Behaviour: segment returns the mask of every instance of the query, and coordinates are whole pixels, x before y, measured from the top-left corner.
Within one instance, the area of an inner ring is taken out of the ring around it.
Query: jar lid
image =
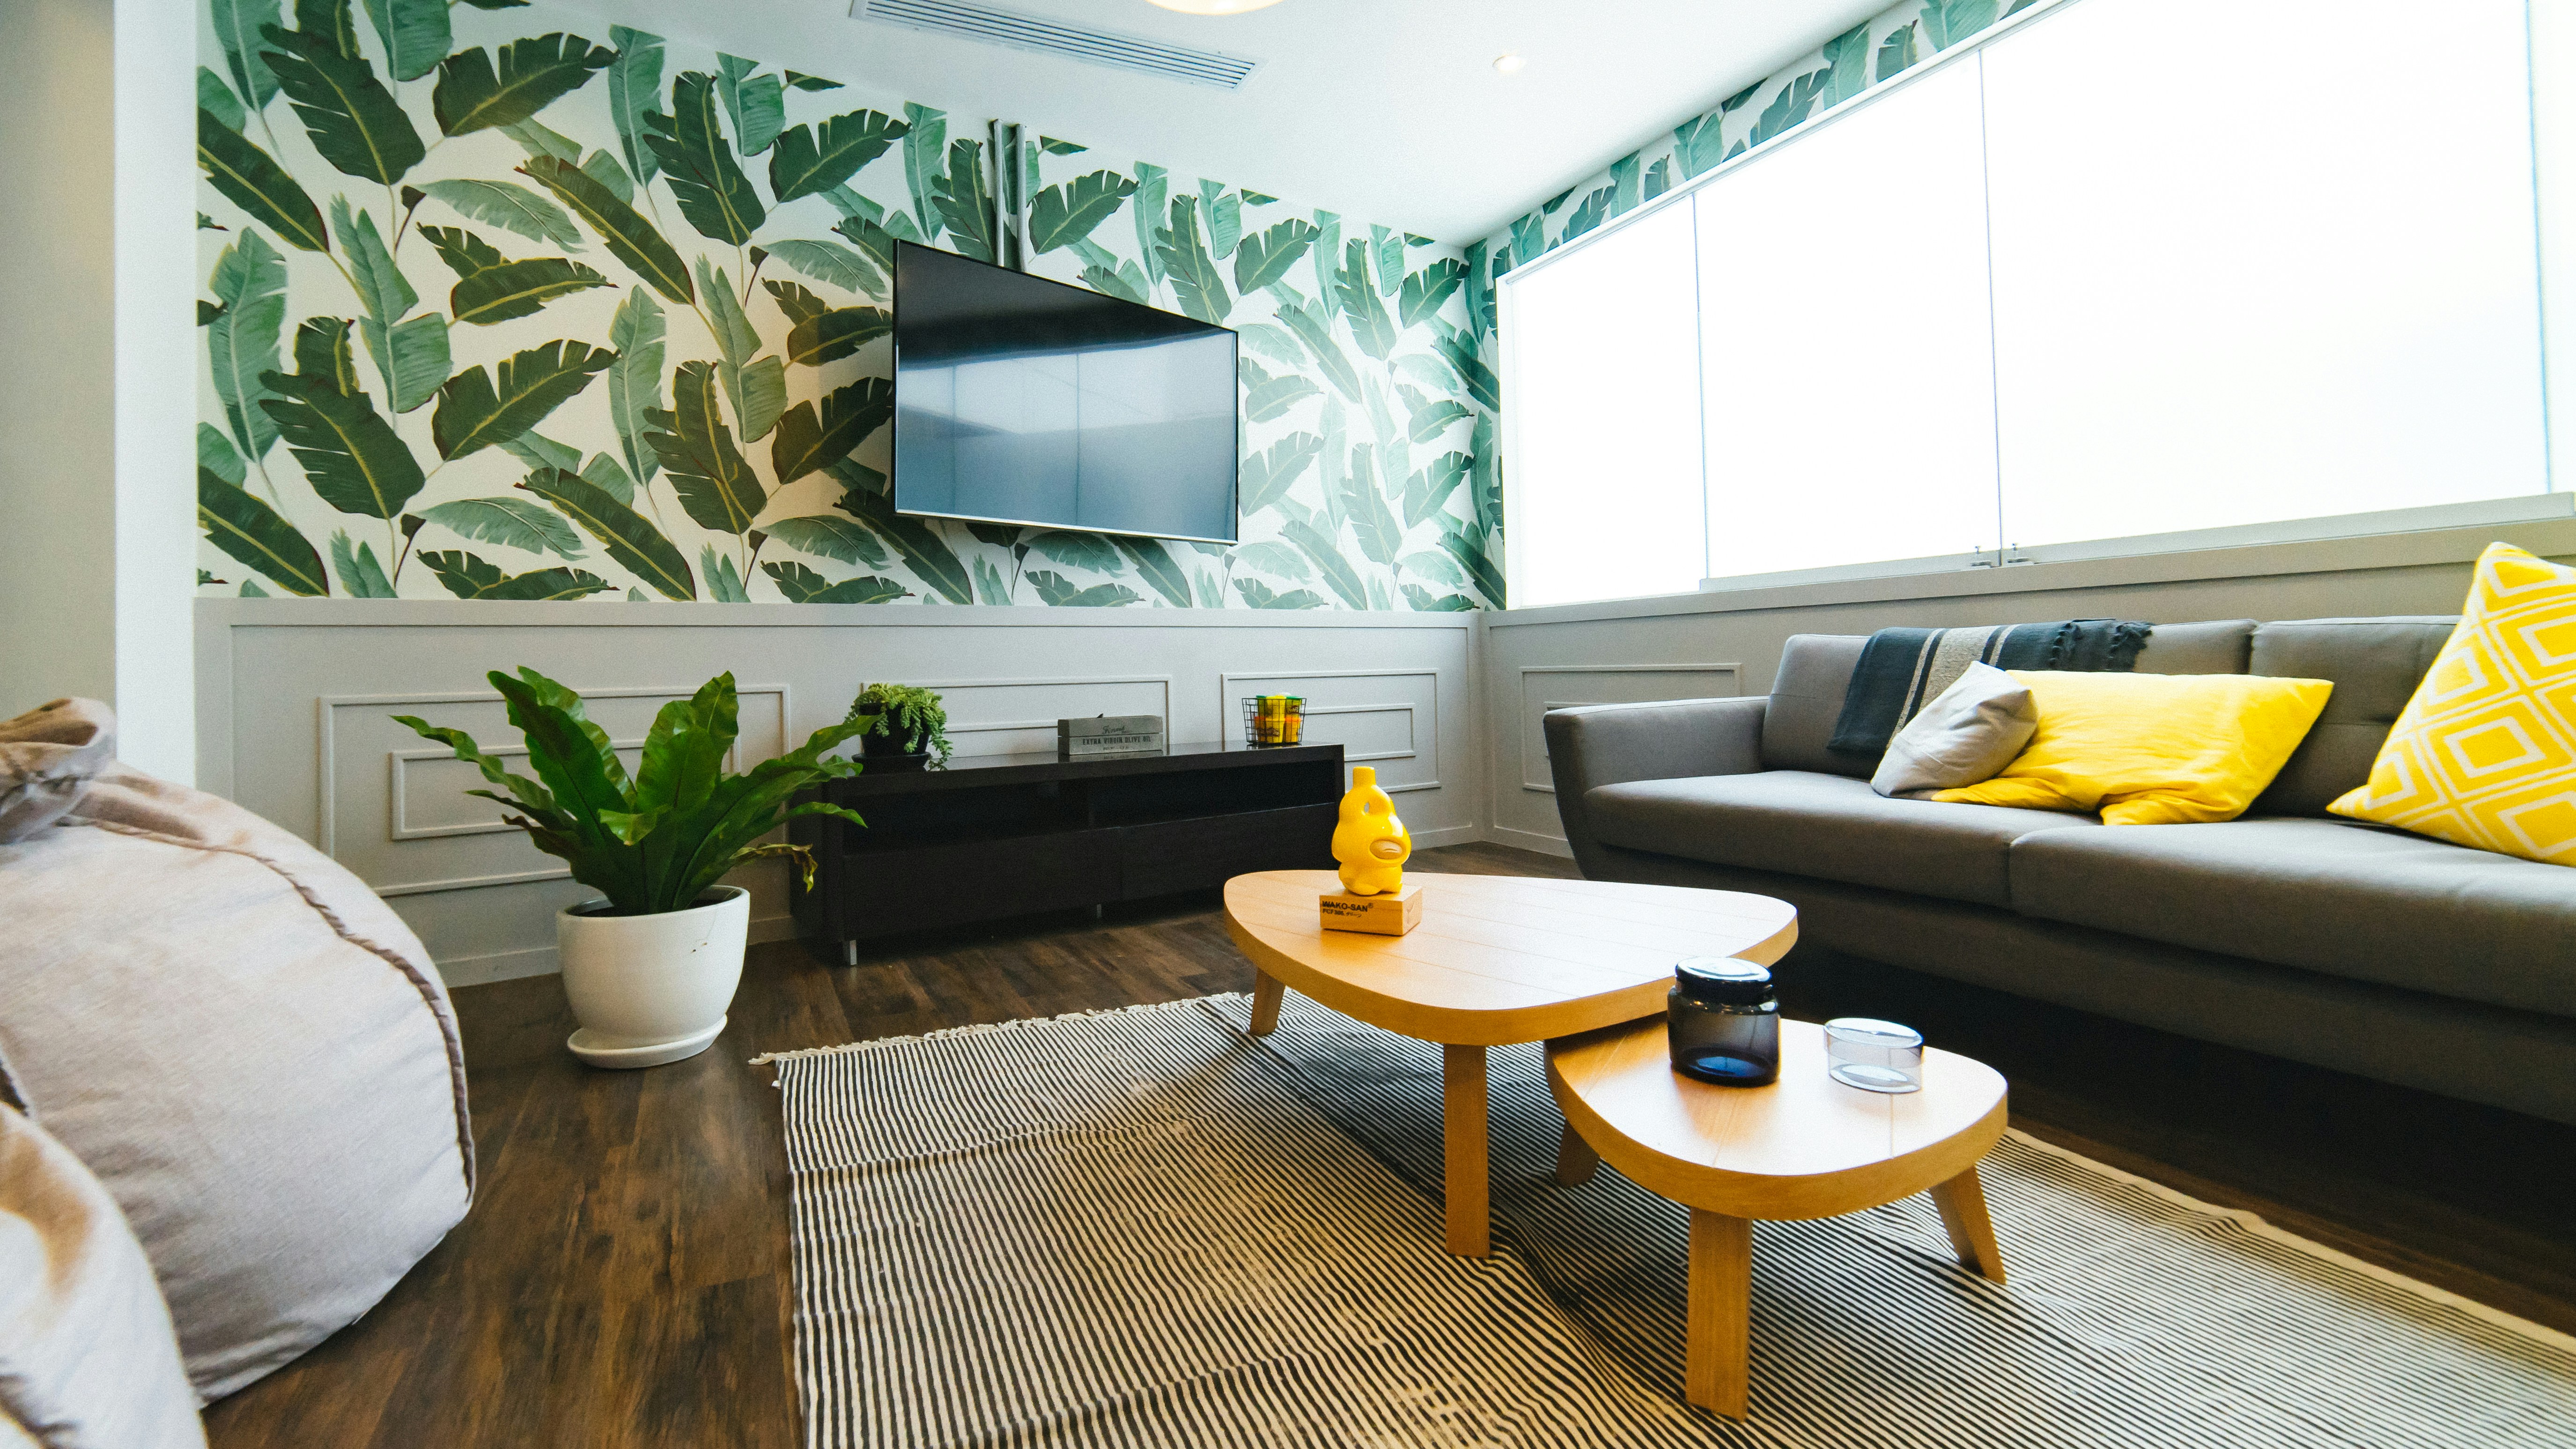
[[[1920,1048],[1924,1042],[1922,1035],[1910,1027],[1882,1020],[1863,1018],[1836,1018],[1824,1024],[1829,1041],[1865,1048],[1890,1049]]]
[[[1694,957],[1679,962],[1676,967],[1676,984],[1686,996],[1697,1001],[1714,1004],[1757,1005],[1773,1000],[1773,976],[1767,967],[1740,959],[1721,957]]]

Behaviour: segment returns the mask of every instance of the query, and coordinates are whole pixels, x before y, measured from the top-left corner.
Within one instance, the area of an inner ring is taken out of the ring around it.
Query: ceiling
[[[853,0],[572,0],[618,22],[938,106],[960,119],[1000,118],[1097,147],[1110,162],[1136,158],[1461,245],[1492,233],[1534,205],[1886,6],[1885,0],[1287,0],[1255,13],[1222,18],[1181,15],[1138,0],[986,0],[1051,19],[1250,56],[1263,65],[1238,93],[849,18]],[[1499,76],[1490,62],[1509,51],[1528,61],[1517,76]]]

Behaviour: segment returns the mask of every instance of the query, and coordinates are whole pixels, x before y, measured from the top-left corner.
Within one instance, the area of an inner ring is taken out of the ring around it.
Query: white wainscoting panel
[[[1405,814],[1418,840],[1433,845],[1483,837],[1485,796],[1468,711],[1440,705],[1472,697],[1474,615],[1106,609],[206,599],[197,602],[199,782],[313,841],[387,898],[424,941],[452,986],[553,971],[554,912],[590,893],[501,819],[499,806],[463,795],[480,776],[391,718],[404,713],[465,730],[496,755],[521,749],[484,672],[527,664],[574,687],[630,766],[656,709],[724,669],[743,681],[736,769],[777,754],[843,717],[853,692],[870,679],[924,684],[942,691],[960,755],[1054,749],[1056,719],[1099,714],[1156,714],[1174,743],[1241,740],[1233,693],[1300,692],[1314,711],[1307,738],[1341,744],[1406,795]],[[792,936],[784,864],[768,861],[738,879],[753,891],[754,940]]]
[[[1674,699],[1734,697],[1740,694],[1740,667],[1732,663],[1683,663],[1673,664],[1524,666],[1518,670],[1520,707],[1518,713],[1519,781],[1525,791],[1553,794],[1543,722],[1547,710],[1581,705],[1644,702]]]

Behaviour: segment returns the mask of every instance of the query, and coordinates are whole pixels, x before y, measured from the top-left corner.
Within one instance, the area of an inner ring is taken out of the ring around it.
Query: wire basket
[[[1257,748],[1296,746],[1302,743],[1303,697],[1290,695],[1245,696],[1241,701],[1246,746]]]

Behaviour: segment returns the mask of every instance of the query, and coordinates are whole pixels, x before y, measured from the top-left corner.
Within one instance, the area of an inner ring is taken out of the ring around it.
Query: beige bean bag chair
[[[113,762],[113,717],[99,703],[67,699],[0,724],[0,1079],[34,1119],[97,1176],[121,1208],[157,1273],[195,1390],[207,1400],[226,1395],[294,1358],[369,1309],[468,1209],[473,1168],[461,1049],[445,990],[415,936],[361,881],[287,832],[219,798],[151,778]]]

